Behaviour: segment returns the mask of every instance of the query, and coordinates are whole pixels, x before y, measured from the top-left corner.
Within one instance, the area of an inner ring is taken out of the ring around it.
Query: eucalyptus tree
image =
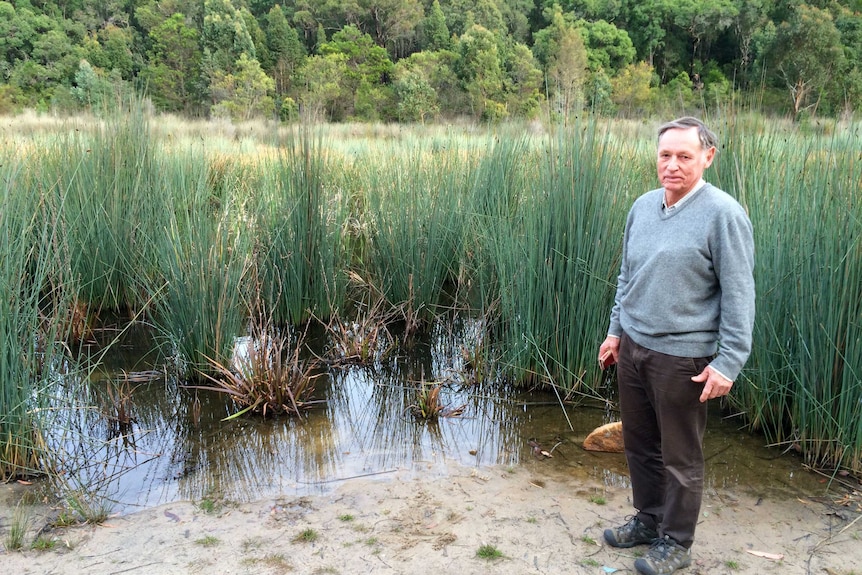
[[[509,114],[514,117],[531,119],[538,116],[542,102],[543,75],[530,48],[522,43],[516,42],[507,47],[504,53],[503,64],[505,74],[504,87],[506,107]]]
[[[395,66],[393,86],[397,100],[396,108],[397,112],[397,118],[399,122],[417,122],[423,124],[436,118],[440,111],[440,101],[435,90],[422,70],[417,67],[410,66],[410,58],[401,59]]]
[[[845,56],[844,65],[839,71],[836,78],[836,92],[837,108],[844,113],[849,115],[858,110],[862,105],[862,10],[851,10],[847,8],[840,8],[835,18],[835,24],[840,34]]]
[[[549,104],[553,112],[563,117],[568,117],[577,112],[583,107],[585,100],[584,86],[588,75],[588,60],[587,51],[579,29],[573,23],[566,20],[558,6],[552,15],[550,25],[535,34],[533,50],[545,76]]]
[[[669,13],[674,7],[670,0],[622,0],[621,13],[622,27],[628,31],[640,59],[645,60],[650,66],[654,66],[656,62],[656,57],[665,44],[667,32],[666,24]]]
[[[213,77],[211,88],[214,94],[219,95],[216,99],[218,103],[212,107],[212,114],[217,117],[229,117],[234,120],[247,120],[257,117],[272,117],[274,110],[274,101],[271,94],[274,90],[274,80],[265,74],[257,60],[243,53],[236,63],[234,73],[219,71]]]
[[[508,31],[509,35],[516,42],[525,43],[529,42],[531,38],[531,27],[530,18],[535,7],[535,2],[532,0],[497,0],[498,7],[502,16]]]
[[[245,8],[236,8],[230,0],[204,0],[203,22],[201,36],[203,74],[208,87],[211,106],[221,106],[232,91],[223,89],[225,80],[238,70],[243,74],[250,69],[248,60],[257,60],[257,52],[253,36],[257,34],[256,30],[249,30],[249,11]],[[256,78],[256,74],[251,75]]]
[[[439,50],[451,48],[451,35],[446,21],[446,17],[440,5],[439,0],[433,0],[432,4],[420,26],[421,34],[421,45],[423,50]]]
[[[763,36],[763,31],[772,25],[769,14],[776,0],[736,0],[737,8],[737,13],[731,26],[736,42],[736,57],[735,64],[739,72],[737,76],[738,81],[743,87],[747,86],[751,78],[754,63],[757,56],[758,38]]]
[[[396,59],[408,54],[416,47],[418,39],[418,29],[424,18],[424,10],[419,0],[358,0],[359,6],[365,11],[360,20],[360,26],[371,35],[377,45],[386,48],[392,57]]]
[[[288,92],[292,75],[298,68],[306,56],[306,50],[300,40],[297,32],[289,23],[281,7],[276,4],[264,18],[264,31],[266,35],[268,51],[268,61],[262,62],[267,72],[274,80],[276,94],[280,96]]]
[[[739,12],[738,8],[734,0],[677,0],[675,9],[671,12],[673,16],[673,23],[682,34],[674,30],[672,35],[676,38],[684,37],[688,41],[686,66],[681,68],[693,75],[702,71],[704,63],[710,59],[712,46],[722,32],[728,29],[733,23]]]
[[[478,24],[473,24],[459,39],[456,50],[458,57],[456,71],[461,81],[463,89],[467,93],[471,112],[475,117],[491,120],[503,118],[506,114],[504,92],[504,73],[501,63],[501,56],[497,36],[489,30]]]
[[[827,11],[801,4],[789,17],[778,26],[774,40],[767,55],[767,64],[774,82],[785,89],[795,117],[808,110],[815,115],[822,96],[837,73],[844,65],[844,54],[840,33],[836,27],[831,14]]]
[[[141,63],[143,55],[137,55],[135,47],[135,30],[129,27],[119,27],[112,24],[108,24],[100,30],[90,35],[85,44],[87,51],[87,58],[90,63],[106,71],[114,71],[125,80],[133,80],[137,73]]]
[[[256,57],[255,45],[241,10],[236,8],[230,0],[204,0],[203,22],[201,36],[201,44],[208,67],[207,73],[211,73],[217,70],[231,71],[241,55],[245,53],[251,57]]]
[[[477,24],[488,30],[497,33],[502,33],[506,31],[506,25],[501,12],[495,0],[444,0],[441,4],[449,29],[454,35],[459,36],[466,33],[473,24]]]
[[[320,46],[319,53],[324,56],[335,54],[344,54],[347,69],[342,88],[342,96],[339,107],[334,110],[336,117],[358,117],[358,119],[371,119],[385,97],[384,85],[393,69],[393,65],[386,50],[376,45],[370,35],[362,32],[355,25],[348,25],[334,34],[331,40]]]
[[[636,51],[629,35],[626,31],[604,20],[589,21],[582,19],[575,22],[583,40],[586,49],[589,66],[591,71],[604,70],[608,75],[612,76],[625,67],[635,61]]]
[[[202,52],[199,45],[199,32],[183,14],[176,13],[151,27],[148,34],[150,49],[147,55],[147,64],[142,71],[142,77],[146,80],[150,96],[160,109],[173,112],[190,111],[194,108],[199,97]]]
[[[460,80],[455,71],[459,56],[451,50],[426,50],[414,53],[396,62],[394,73],[394,88],[397,101],[396,107],[400,120],[424,122],[429,119],[436,119],[438,114],[451,117],[468,113],[470,109],[466,94],[461,87]]]
[[[348,75],[347,56],[341,53],[333,53],[325,55],[314,55],[307,57],[296,72],[290,95],[298,102],[300,115],[306,120],[313,121],[323,121],[337,119],[340,112],[337,108],[337,103],[341,101],[344,90],[344,78]]]

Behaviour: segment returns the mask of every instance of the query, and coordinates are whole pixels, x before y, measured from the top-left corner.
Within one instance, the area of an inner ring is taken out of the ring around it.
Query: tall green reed
[[[631,172],[621,168],[630,152],[593,123],[557,131],[527,152],[522,160],[524,195],[514,211],[506,205],[506,211],[488,219],[481,232],[487,239],[493,267],[499,279],[500,333],[498,344],[503,364],[516,379],[539,380],[572,391],[592,393],[597,386],[596,349],[606,332],[618,272],[623,224],[632,190],[645,190],[645,183],[631,178]],[[498,183],[488,185],[493,189],[506,189],[505,173],[497,172]]]
[[[141,304],[134,288],[136,267],[142,255],[143,241],[141,225],[151,221],[148,212],[151,206],[149,194],[154,180],[154,143],[150,134],[149,121],[140,101],[131,100],[124,105],[123,110],[106,116],[84,129],[76,129],[63,137],[50,139],[42,152],[36,154],[45,186],[54,187],[63,199],[63,224],[70,255],[72,272],[79,286],[81,300],[92,308],[116,310],[136,307]]]
[[[247,168],[235,160],[176,152],[160,159],[160,181],[150,192],[160,226],[149,224],[150,236],[146,241],[148,259],[138,264],[148,271],[138,274],[142,290],[153,303],[153,323],[167,339],[176,355],[181,373],[186,377],[194,377],[198,372],[211,373],[216,371],[211,361],[230,366],[236,338],[246,333],[249,314],[248,274],[254,259],[250,234],[250,217],[245,210],[249,181]]]
[[[38,414],[44,395],[44,388],[52,376],[54,359],[61,353],[62,323],[69,303],[62,263],[58,260],[56,246],[61,240],[58,236],[58,210],[50,193],[44,195],[22,174],[20,162],[5,154],[0,166],[0,318],[0,480],[40,473],[44,446]]]
[[[743,384],[735,386],[731,401],[753,428],[762,429],[773,443],[796,446],[809,464],[862,470],[862,307],[859,298],[862,281],[862,212],[858,200],[858,186],[862,178],[862,163],[858,158],[859,136],[849,130],[818,138],[773,126],[758,134],[736,133],[730,138],[731,161],[719,165],[723,178],[733,184],[748,207],[755,232],[756,254],[757,316],[753,351]]]
[[[268,156],[261,160],[260,179],[253,195],[253,206],[250,210],[256,220],[256,251],[259,255],[258,279],[262,304],[274,322],[283,325],[304,323],[312,314],[323,319],[344,304],[347,276],[346,271],[350,261],[347,225],[349,210],[347,194],[336,186],[338,179],[333,162],[327,161],[324,141],[303,127],[298,133],[291,133],[277,141],[277,156],[273,162]]]
[[[457,282],[463,257],[464,219],[463,191],[471,154],[470,150],[460,147],[457,140],[435,139],[429,142],[410,140],[379,146],[357,161],[356,170],[359,218],[363,223],[363,249],[360,255],[360,274],[378,289],[392,309],[398,309],[407,323],[407,331],[426,326],[435,315],[447,290]]]

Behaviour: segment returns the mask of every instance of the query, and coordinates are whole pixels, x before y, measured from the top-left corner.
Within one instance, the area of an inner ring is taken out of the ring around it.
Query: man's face
[[[702,176],[705,169],[711,165],[715,152],[715,148],[703,149],[699,140],[697,128],[693,127],[685,129],[672,129],[667,131],[660,137],[658,145],[657,165],[658,179],[670,196],[678,200],[692,189]]]

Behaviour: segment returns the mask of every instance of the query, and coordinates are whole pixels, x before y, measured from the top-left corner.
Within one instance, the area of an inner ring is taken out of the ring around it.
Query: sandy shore
[[[620,551],[603,544],[603,528],[620,522],[630,511],[629,489],[588,482],[559,471],[550,473],[538,463],[510,468],[454,469],[447,477],[428,479],[406,470],[333,482],[329,491],[310,496],[275,498],[248,503],[219,505],[206,511],[194,502],[178,502],[122,516],[112,516],[103,524],[49,530],[42,535],[56,542],[52,549],[40,551],[29,548],[40,520],[33,517],[24,550],[0,554],[4,573],[25,574],[133,573],[172,574],[210,573],[395,574],[433,573],[484,574],[570,574],[633,573],[633,561],[646,547]],[[708,489],[693,553],[694,563],[684,574],[862,574],[862,523],[858,498],[842,502],[837,498],[772,496]],[[10,525],[11,510],[0,509],[0,533],[5,537]],[[500,557],[484,558],[478,555],[483,546]]]

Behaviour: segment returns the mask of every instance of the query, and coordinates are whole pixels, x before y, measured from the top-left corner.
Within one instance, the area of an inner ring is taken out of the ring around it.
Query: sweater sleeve
[[[626,223],[622,246],[621,262],[620,269],[617,280],[617,284],[614,301],[610,316],[610,322],[607,335],[618,337],[622,336],[622,328],[620,322],[620,302],[628,281],[627,250],[627,241],[633,212],[629,212]]]
[[[754,248],[752,225],[741,206],[736,205],[729,215],[722,230],[719,230],[716,247],[713,253],[713,265],[721,288],[718,352],[711,366],[732,380],[737,378],[751,351],[754,320],[755,315]]]

